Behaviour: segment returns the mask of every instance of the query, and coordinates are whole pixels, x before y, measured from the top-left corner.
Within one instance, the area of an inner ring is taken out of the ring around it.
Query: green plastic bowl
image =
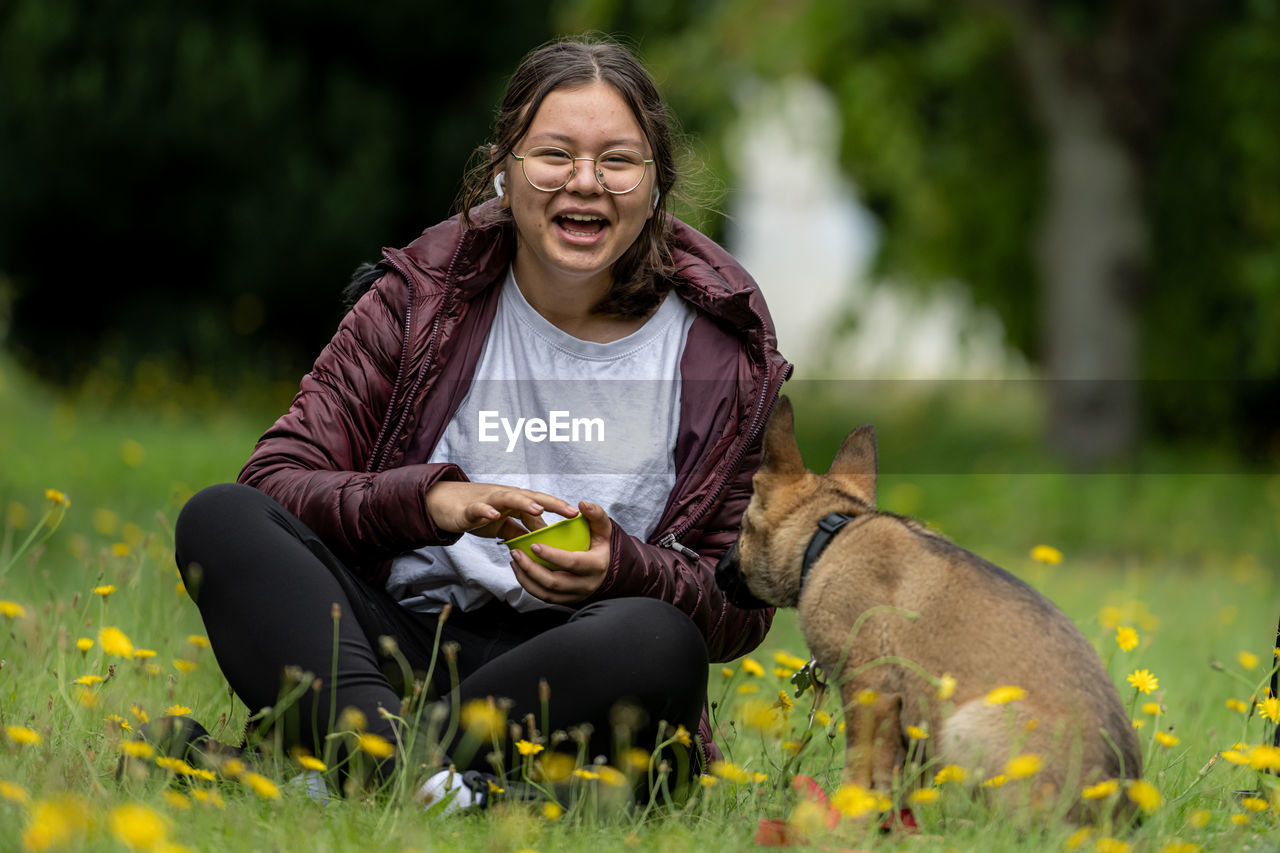
[[[554,569],[558,568],[532,554],[531,547],[535,542],[568,551],[586,551],[590,543],[590,531],[589,522],[583,514],[578,515],[556,522],[534,531],[503,541],[502,544],[512,549],[522,551],[539,565]]]

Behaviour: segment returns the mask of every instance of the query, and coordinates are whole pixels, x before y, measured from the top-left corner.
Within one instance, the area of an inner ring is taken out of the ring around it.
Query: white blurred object
[[[959,282],[941,283],[926,293],[867,280],[867,271],[876,249],[879,227],[870,213],[857,202],[855,189],[841,173],[839,161],[840,121],[835,101],[827,90],[811,80],[795,78],[777,83],[744,86],[741,117],[730,142],[737,191],[730,203],[728,248],[761,285],[777,328],[780,350],[797,365],[796,379],[945,378],[1010,378],[1030,375],[1024,360],[1006,344],[1003,326],[995,312],[975,306],[967,288]],[[857,319],[853,330],[839,328],[850,315]]]

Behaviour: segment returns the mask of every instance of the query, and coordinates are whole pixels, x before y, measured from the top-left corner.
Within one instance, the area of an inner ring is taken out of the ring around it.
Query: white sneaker
[[[322,774],[315,770],[307,770],[294,777],[286,784],[286,788],[293,790],[299,790],[312,800],[327,805],[330,799],[328,787]]]
[[[464,773],[455,769],[447,769],[439,772],[430,777],[419,790],[417,798],[427,809],[436,810],[441,814],[447,814],[484,806],[486,799],[485,794],[469,785],[464,779]]]

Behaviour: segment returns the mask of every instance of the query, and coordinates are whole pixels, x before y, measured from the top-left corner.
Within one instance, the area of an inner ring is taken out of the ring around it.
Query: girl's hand
[[[465,532],[484,537],[507,539],[547,525],[540,517],[546,510],[565,517],[576,516],[577,510],[570,504],[549,494],[507,486],[482,483],[443,481],[432,486],[426,493],[427,512],[438,529],[450,532]]]
[[[520,550],[513,551],[511,565],[520,584],[529,592],[540,599],[557,604],[571,604],[584,600],[599,588],[610,563],[612,522],[601,506],[580,500],[578,507],[590,524],[590,543],[587,551],[568,551],[541,544],[533,544],[532,549],[536,555],[557,568],[550,569],[535,562]]]

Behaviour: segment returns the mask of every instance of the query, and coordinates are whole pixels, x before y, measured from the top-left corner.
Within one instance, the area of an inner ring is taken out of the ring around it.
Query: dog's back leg
[[[903,699],[899,693],[887,694],[879,693],[870,688],[845,683],[841,688],[846,724],[846,753],[843,782],[890,795],[907,756],[901,719]]]

